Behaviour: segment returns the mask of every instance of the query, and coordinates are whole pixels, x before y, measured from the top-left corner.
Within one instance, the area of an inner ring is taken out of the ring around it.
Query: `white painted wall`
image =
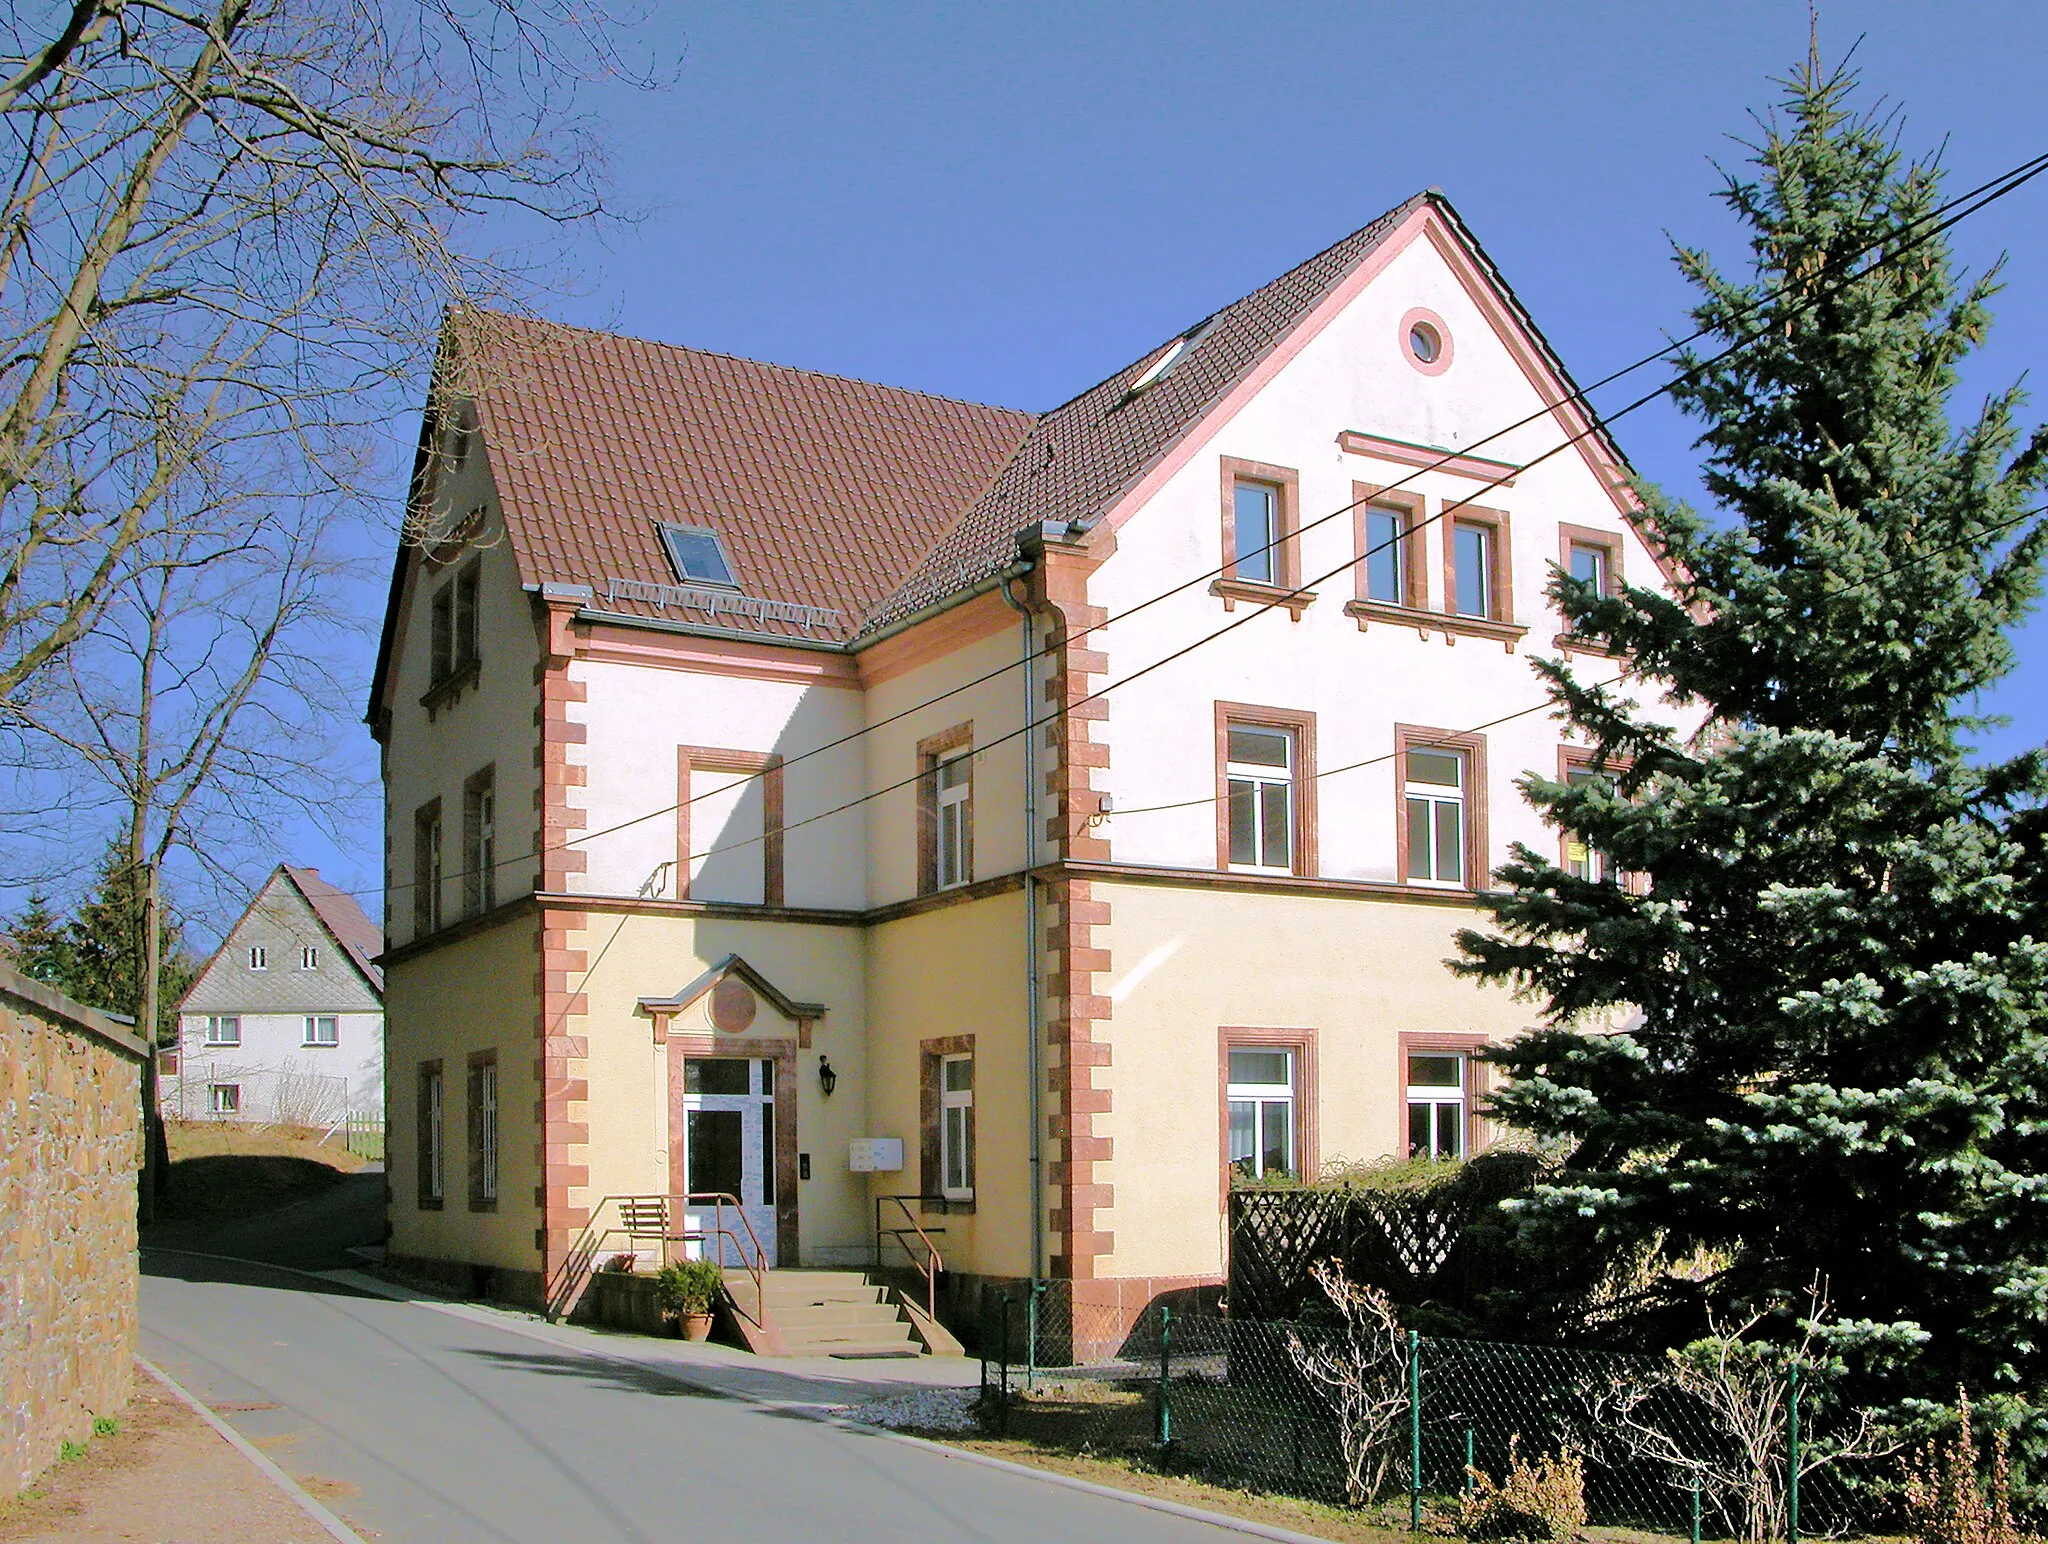
[[[305,1024],[310,1014],[265,1013],[240,1015],[240,1046],[208,1046],[205,1031],[209,1015],[181,1015],[178,1073],[160,1080],[161,1106],[170,1118],[201,1120],[217,1118],[211,1114],[209,1084],[239,1084],[241,1109],[234,1118],[246,1123],[275,1122],[324,1127],[348,1114],[384,1116],[382,1013],[343,1013],[336,1015],[338,1042],[332,1046],[307,1046]]]

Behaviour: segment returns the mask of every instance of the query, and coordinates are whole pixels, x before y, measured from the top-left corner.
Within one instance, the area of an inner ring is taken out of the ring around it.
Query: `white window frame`
[[[202,1031],[202,1044],[206,1047],[239,1047],[241,1043],[241,1021],[238,1015],[208,1016]]]
[[[1453,524],[1449,538],[1452,546],[1451,593],[1447,598],[1448,608],[1455,615],[1477,618],[1490,618],[1495,615],[1497,598],[1495,592],[1497,556],[1496,545],[1501,534],[1494,525],[1476,521],[1458,521]],[[1460,592],[1464,589],[1463,537],[1470,534],[1479,538],[1478,580],[1480,607],[1473,611],[1462,604]]]
[[[1468,888],[1472,861],[1470,791],[1473,763],[1469,752],[1459,747],[1409,746],[1404,757],[1404,770],[1411,769],[1416,755],[1439,756],[1455,760],[1459,769],[1459,781],[1455,789],[1443,784],[1415,780],[1410,774],[1404,784],[1403,817],[1407,830],[1407,857],[1405,881],[1412,885],[1454,889]],[[1458,873],[1448,877],[1440,871],[1437,826],[1441,808],[1456,809]],[[1427,839],[1420,844],[1421,869],[1419,873],[1415,815],[1419,805],[1424,809],[1423,833]]]
[[[1407,1061],[1403,1069],[1407,1086],[1406,1109],[1407,1122],[1404,1138],[1410,1158],[1461,1159],[1467,1157],[1470,1105],[1471,1058],[1463,1052],[1425,1048],[1407,1050]],[[1454,1060],[1458,1070],[1457,1085],[1413,1084],[1413,1061],[1419,1058]],[[1455,1109],[1453,1124],[1455,1151],[1443,1150],[1441,1139],[1443,1128],[1442,1110]],[[1415,1142],[1414,1121],[1417,1110],[1427,1108],[1428,1140],[1426,1152]]]
[[[208,1110],[211,1115],[237,1115],[241,1113],[240,1106],[241,1085],[237,1083],[209,1083],[208,1088]]]
[[[330,1048],[339,1046],[339,1020],[337,1015],[308,1015],[304,1017],[302,1046],[307,1047]],[[320,1038],[322,1026],[326,1028],[326,1038]]]
[[[440,1202],[445,1200],[445,1129],[444,1125],[445,1081],[444,1070],[438,1068],[426,1073],[422,1079],[425,1107],[421,1115],[428,1137],[425,1194],[429,1200]]]
[[[1366,540],[1366,596],[1373,604],[1403,606],[1408,604],[1409,562],[1407,549],[1412,517],[1407,510],[1390,505],[1367,504],[1365,518]],[[1393,582],[1391,596],[1379,594],[1375,582],[1378,566],[1384,563],[1391,566]],[[1391,523],[1394,533],[1391,540],[1375,534],[1375,528],[1382,521]]]
[[[478,1148],[479,1173],[477,1193],[483,1203],[496,1203],[499,1192],[499,1152],[497,1062],[493,1060],[478,1064],[479,1143]]]
[[[973,1139],[974,1075],[973,1052],[942,1055],[938,1071],[940,1103],[939,1121],[941,1194],[949,1201],[972,1201],[974,1197],[974,1144]],[[951,1071],[957,1066],[965,1069],[966,1088],[951,1088]]]
[[[317,970],[319,966],[319,950],[317,946],[308,945],[302,947],[300,969],[306,971]]]
[[[1294,776],[1301,753],[1296,730],[1254,723],[1225,722],[1226,786],[1229,866],[1232,871],[1275,874],[1293,874],[1299,838],[1298,795]],[[1240,733],[1278,738],[1285,744],[1285,764],[1281,767],[1230,759],[1230,739]],[[1284,800],[1282,831],[1285,843],[1284,862],[1266,863],[1270,842],[1267,789],[1282,789]],[[1257,861],[1242,861],[1237,857],[1241,788],[1250,805],[1252,850]]]
[[[1232,498],[1233,576],[1241,580],[1270,585],[1279,584],[1282,505],[1283,490],[1273,483],[1239,477],[1233,485]],[[1244,502],[1246,494],[1255,494],[1264,502],[1263,539],[1246,543]]]
[[[250,945],[248,949],[248,968],[252,971],[267,971],[267,947],[263,945]]]
[[[972,881],[971,846],[973,755],[971,748],[940,756],[933,772],[936,790],[935,869],[936,890],[946,890],[968,884]],[[949,772],[958,769],[958,782],[948,785]]]
[[[1226,1048],[1226,1155],[1230,1168],[1248,1178],[1263,1178],[1271,1174],[1299,1175],[1301,1132],[1299,1104],[1301,1059],[1293,1046],[1235,1045]],[[1240,1083],[1231,1077],[1230,1059],[1240,1054],[1284,1057],[1286,1072],[1285,1083]],[[1272,1171],[1265,1166],[1267,1109],[1284,1107],[1286,1124],[1286,1168]],[[1251,1152],[1245,1156],[1234,1153],[1237,1115],[1242,1108],[1251,1118]]]
[[[1593,882],[1602,882],[1610,877],[1611,867],[1608,858],[1578,833],[1567,829],[1564,834],[1564,869],[1574,877]],[[1566,767],[1565,780],[1567,786],[1577,786],[1591,782],[1601,782],[1612,788],[1616,785],[1613,775],[1581,764]]]
[[[1568,545],[1569,572],[1572,578],[1592,583],[1598,595],[1605,596],[1610,593],[1612,558],[1612,549],[1604,544],[1573,540]],[[1583,579],[1578,570],[1581,553],[1593,559],[1593,573],[1589,581]]]

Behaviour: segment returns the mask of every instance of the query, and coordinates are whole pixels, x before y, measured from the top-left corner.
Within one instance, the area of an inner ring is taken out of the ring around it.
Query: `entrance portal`
[[[691,1257],[714,1258],[727,1268],[739,1269],[749,1263],[757,1240],[765,1268],[773,1268],[777,1257],[775,1062],[771,1059],[727,1057],[685,1057],[683,1095],[685,1188],[693,1196],[720,1193],[736,1197],[753,1236],[735,1217],[730,1203],[722,1209],[712,1202],[688,1205],[685,1214],[687,1230],[705,1235],[704,1242],[687,1245]],[[721,1227],[734,1237],[715,1236]]]

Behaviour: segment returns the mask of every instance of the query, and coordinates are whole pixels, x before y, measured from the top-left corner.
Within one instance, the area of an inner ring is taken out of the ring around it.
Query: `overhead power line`
[[[1249,605],[1244,615],[1069,704],[1062,713],[1120,690],[1328,582],[1418,530],[1437,524],[1524,472],[1570,450],[1766,336],[1769,328],[1753,331],[1609,414],[1593,414],[1589,395],[1707,336],[1711,329],[1703,327],[1480,439],[1418,468],[1371,496],[1377,499],[1575,403],[1585,410],[1588,425],[1538,456],[1486,482],[1465,498],[1445,502],[1436,514],[1410,523],[1394,538],[1367,548],[1326,572]],[[1888,266],[2048,170],[2048,152],[2029,159],[1827,265],[1838,274],[1834,282],[1777,311],[1774,323],[1822,304],[1852,284]],[[782,770],[824,754],[1023,667],[1018,659],[783,761]],[[678,799],[620,822],[493,862],[493,871],[589,842],[671,814],[702,799],[729,795],[732,787],[763,775],[755,772],[708,793]],[[848,812],[877,798],[916,785],[925,775],[919,772],[777,828],[781,834]],[[1072,635],[1078,640],[1220,575],[1220,566],[1163,590]],[[1059,711],[1027,722],[972,749],[974,758],[1059,719]],[[1354,511],[1364,500],[1353,500],[1280,537],[1264,551]],[[751,837],[688,856],[688,861],[758,843],[763,837]],[[1782,289],[1749,302],[1737,315],[1753,315],[1784,295]],[[394,894],[415,888],[414,880],[355,895]],[[470,869],[442,875],[443,882],[469,877]],[[1541,710],[1547,703],[1519,711],[1510,719]],[[1927,228],[1907,237],[1904,233],[1931,221]],[[1873,262],[1854,266],[1875,253]]]

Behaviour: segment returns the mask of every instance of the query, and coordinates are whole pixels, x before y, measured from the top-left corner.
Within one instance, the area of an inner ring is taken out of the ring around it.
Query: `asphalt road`
[[[578,1355],[469,1318],[323,1286],[264,1267],[148,1254],[142,1292],[142,1350],[362,1531],[390,1544],[467,1544],[494,1541],[571,1544],[666,1540],[993,1541],[1016,1544],[1113,1539],[1120,1544],[1220,1544],[1240,1534],[717,1395],[692,1392],[657,1374]]]

